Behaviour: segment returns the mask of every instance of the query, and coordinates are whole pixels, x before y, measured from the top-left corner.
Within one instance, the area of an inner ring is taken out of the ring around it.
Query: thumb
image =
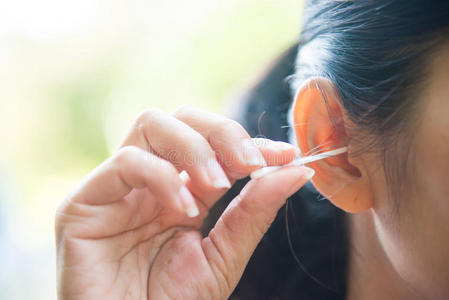
[[[214,268],[216,278],[221,278],[225,280],[226,290],[232,291],[240,278],[246,265],[259,242],[274,219],[278,211],[289,197],[298,190],[314,175],[314,171],[308,167],[289,166],[260,178],[251,180],[234,200],[228,206],[209,234],[203,241],[203,249],[210,263]]]

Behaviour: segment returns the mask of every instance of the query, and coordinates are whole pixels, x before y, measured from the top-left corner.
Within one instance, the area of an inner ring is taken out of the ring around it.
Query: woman
[[[449,98],[449,1],[375,1],[310,1],[307,5],[299,47],[287,53],[248,97],[243,123],[247,130],[234,121],[190,107],[183,107],[170,115],[151,109],[141,114],[122,143],[120,150],[88,175],[61,205],[56,217],[58,272],[58,294],[60,299],[225,299],[230,296],[236,299],[447,299],[449,295],[449,261],[448,257],[449,211]],[[291,120],[291,138],[304,154],[347,146],[348,153],[313,163],[308,167],[287,167],[258,179],[249,181],[240,192],[240,180],[220,203],[237,193],[216,223],[210,219],[203,228],[204,237],[198,232],[208,211],[237,180],[266,165],[288,163],[296,156],[295,148],[287,143],[248,137],[260,134],[285,142],[288,136],[280,128]],[[295,92],[293,99],[286,96],[282,78],[289,76],[296,55],[296,71],[291,81]],[[312,177],[313,188],[330,201],[321,201],[309,185],[295,193]],[[276,212],[292,194],[286,214]],[[283,224],[288,224],[289,235],[282,231]],[[268,227],[268,232],[257,247]]]

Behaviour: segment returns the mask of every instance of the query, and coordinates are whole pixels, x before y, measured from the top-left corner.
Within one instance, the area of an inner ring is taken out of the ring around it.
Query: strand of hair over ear
[[[290,230],[289,226],[288,211],[289,205],[288,207],[289,202],[287,199],[285,206],[284,205],[285,213],[285,225],[288,243],[290,251],[291,252],[294,259],[297,264],[304,273],[316,283],[322,287],[330,291],[338,294],[337,290],[327,285],[312,274],[309,271],[300,260],[297,255],[294,249],[294,247],[292,243]]]

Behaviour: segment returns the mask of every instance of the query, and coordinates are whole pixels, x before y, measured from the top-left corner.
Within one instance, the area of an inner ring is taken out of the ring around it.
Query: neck
[[[394,269],[384,251],[380,243],[377,235],[372,211],[349,216],[350,237],[347,300],[352,300],[363,299],[367,300],[376,299],[407,299],[409,300],[416,299],[416,295],[412,292]]]

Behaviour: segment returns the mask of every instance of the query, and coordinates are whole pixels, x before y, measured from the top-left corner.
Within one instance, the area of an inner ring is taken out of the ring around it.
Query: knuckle
[[[54,225],[55,239],[58,245],[64,238],[67,234],[68,229],[67,231],[69,220],[69,215],[67,207],[66,209],[66,204],[62,205],[62,203],[58,208],[55,213],[55,220]]]
[[[173,115],[173,116],[177,118],[181,118],[186,115],[190,113],[194,108],[194,106],[189,104],[186,104],[179,106],[174,110]]]
[[[54,228],[56,237],[56,241],[58,241],[61,239],[63,230],[64,228],[64,219],[66,207],[66,201],[61,202],[55,211],[54,218]]]
[[[157,178],[166,180],[169,178],[175,178],[179,177],[178,172],[175,166],[170,162],[164,159],[160,158],[156,156],[153,156],[153,158],[150,164],[150,168],[142,168],[142,172],[143,172],[149,176],[151,176],[151,173],[157,173]]]
[[[141,152],[141,149],[135,146],[128,145],[119,149],[113,159],[116,164],[120,166],[120,165],[124,165],[128,164],[133,161],[134,161],[135,157]]]
[[[163,159],[158,159],[157,162],[159,168],[162,175],[169,176],[171,176],[178,173],[174,165],[168,161]]]
[[[222,133],[228,132],[230,131],[236,133],[241,136],[243,137],[247,137],[249,136],[246,131],[241,124],[234,120],[225,118],[227,119],[220,120],[216,129],[216,134],[217,132]]]
[[[190,138],[189,144],[190,144],[189,148],[191,148],[189,150],[196,154],[197,153],[202,153],[210,155],[212,155],[212,149],[211,149],[209,144],[204,138],[204,137],[199,134],[192,134]]]
[[[59,244],[67,236],[72,236],[73,230],[72,225],[79,220],[79,216],[83,215],[81,210],[74,204],[72,200],[76,195],[72,192],[64,198],[55,211],[54,218],[54,229],[56,242]]]
[[[222,128],[226,128],[234,130],[238,130],[239,131],[243,130],[243,127],[236,121],[235,120],[226,118],[221,121],[221,126]]]
[[[153,172],[157,170],[159,177],[164,177],[171,176],[178,173],[174,165],[170,162],[166,160],[147,152],[136,146],[125,146],[118,151],[113,160],[114,164],[117,169],[122,170],[125,166],[128,167],[133,168],[133,172],[138,172],[141,176],[145,176],[149,172]],[[143,167],[144,165],[150,168]]]
[[[161,111],[155,108],[147,108],[139,114],[136,120],[136,125],[138,126],[142,126],[146,124],[151,123],[157,116],[161,114]]]
[[[204,156],[198,154],[202,154],[206,157],[213,157],[213,151],[210,146],[207,140],[199,133],[195,131],[187,130],[178,133],[179,138],[185,142],[181,147],[181,149],[177,149],[176,153],[178,154],[176,159],[189,160],[196,158],[195,161],[199,158]],[[182,150],[181,153],[177,151]]]

